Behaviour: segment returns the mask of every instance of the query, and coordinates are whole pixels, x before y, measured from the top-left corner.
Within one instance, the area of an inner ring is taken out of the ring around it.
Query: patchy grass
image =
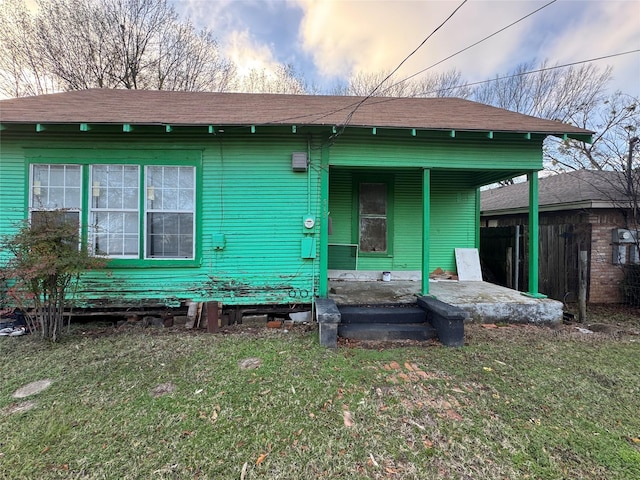
[[[626,332],[583,334],[571,325],[561,328],[510,326],[490,330],[473,324],[467,328],[467,346],[457,350],[432,344],[399,348],[389,344],[363,344],[331,351],[319,346],[315,331],[283,331],[235,328],[225,335],[193,334],[175,330],[114,332],[109,328],[80,330],[56,346],[26,337],[0,339],[0,357],[4,358],[0,388],[0,478],[14,479],[35,478],[132,478],[289,479],[312,478],[483,479],[640,478],[640,337]],[[12,393],[26,383],[47,378],[54,382],[48,389],[24,399],[12,399]],[[240,368],[241,359],[259,358],[247,368]]]

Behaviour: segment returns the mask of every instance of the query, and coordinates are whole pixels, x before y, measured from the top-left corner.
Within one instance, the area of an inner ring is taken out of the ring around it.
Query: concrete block
[[[264,327],[268,321],[268,317],[265,313],[261,315],[245,315],[241,317],[241,323],[246,326]]]
[[[293,312],[289,314],[290,319],[294,322],[307,322],[311,321],[311,312],[309,311],[304,311],[302,312]]]
[[[420,297],[418,300],[418,305],[427,311],[427,318],[435,329],[441,343],[447,346],[464,346],[464,322],[467,317],[467,313],[460,308],[446,303],[431,297]]]
[[[338,323],[319,323],[319,336],[321,345],[330,348],[337,348],[338,327]]]
[[[341,315],[336,304],[334,300],[326,298],[319,298],[315,300],[316,310],[316,318],[319,324],[335,324],[340,323],[341,319]]]

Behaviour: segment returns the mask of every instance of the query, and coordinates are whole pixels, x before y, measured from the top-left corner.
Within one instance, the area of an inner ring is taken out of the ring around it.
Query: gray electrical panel
[[[308,160],[306,152],[292,152],[292,170],[295,172],[306,172],[308,168]]]

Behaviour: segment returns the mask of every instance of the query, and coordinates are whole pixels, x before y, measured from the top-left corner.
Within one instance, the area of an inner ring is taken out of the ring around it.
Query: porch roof
[[[588,140],[593,132],[567,124],[538,118],[458,98],[406,98],[265,94],[96,89],[84,90],[4,100],[0,101],[0,121],[5,127],[9,124],[128,124],[136,125],[183,126],[213,125],[218,126],[338,126],[458,131],[503,132],[565,136]]]

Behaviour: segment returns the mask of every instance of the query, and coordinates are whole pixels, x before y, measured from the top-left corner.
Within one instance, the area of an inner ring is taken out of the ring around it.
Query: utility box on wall
[[[215,251],[216,250],[223,250],[225,246],[226,241],[225,236],[223,233],[214,233],[212,236],[212,245]]]
[[[301,247],[301,257],[304,259],[312,259],[316,258],[316,241],[314,237],[306,236],[302,238]]]
[[[617,244],[628,244],[636,242],[636,232],[627,229],[617,228],[612,230],[612,243]]]
[[[292,152],[292,170],[295,172],[306,172],[308,168],[308,160],[306,152]]]

